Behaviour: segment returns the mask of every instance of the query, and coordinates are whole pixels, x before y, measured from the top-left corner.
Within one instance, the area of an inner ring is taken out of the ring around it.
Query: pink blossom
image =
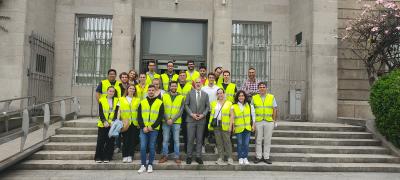
[[[384,3],[384,0],[376,0],[376,4],[380,4]]]
[[[396,29],[399,30],[400,30],[400,26],[397,26]]]
[[[348,31],[352,30],[352,27],[350,26],[346,28],[346,31]]]
[[[390,32],[387,30],[385,30],[384,33],[387,34]]]
[[[379,27],[374,27],[370,30],[373,32],[375,32],[379,30]]]
[[[386,2],[384,5],[385,8],[393,9],[396,8],[396,4],[392,2]]]

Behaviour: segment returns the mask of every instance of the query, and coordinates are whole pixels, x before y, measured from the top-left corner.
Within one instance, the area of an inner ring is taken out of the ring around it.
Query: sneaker
[[[239,165],[243,165],[244,164],[244,160],[245,159],[241,158],[237,161],[239,161]]]
[[[102,163],[102,161],[100,160],[95,160],[96,163]]]
[[[187,158],[186,160],[186,164],[191,164],[192,162],[192,158]]]
[[[268,164],[272,164],[272,161],[269,159],[264,159],[264,162]]]
[[[168,160],[167,156],[162,156],[158,163],[164,163],[168,161]]]
[[[103,163],[109,163],[111,161],[107,160],[104,160]]]
[[[233,159],[232,158],[228,158],[228,165],[234,165]]]
[[[200,158],[196,158],[195,161],[200,165],[204,164],[203,160]]]
[[[147,172],[148,173],[152,173],[153,172],[153,168],[152,165],[148,165]]]
[[[144,173],[142,172],[146,171],[146,167],[143,165],[141,165],[140,170],[139,168],[138,173]]]
[[[219,165],[226,165],[226,164],[223,160],[222,158],[218,158],[218,159],[215,163]]]
[[[127,158],[127,163],[132,163],[132,158],[133,157],[129,156]]]
[[[120,147],[119,149],[118,147],[114,149],[114,154],[116,154],[120,152]]]
[[[122,162],[125,163],[127,163],[128,157],[123,157],[123,158]]]
[[[259,158],[256,158],[254,161],[255,164],[257,164],[261,162],[263,160]]]
[[[244,157],[243,162],[245,165],[249,165],[250,164],[247,158],[245,158]]]
[[[181,164],[181,160],[178,158],[179,159],[175,159],[175,163],[177,164]]]

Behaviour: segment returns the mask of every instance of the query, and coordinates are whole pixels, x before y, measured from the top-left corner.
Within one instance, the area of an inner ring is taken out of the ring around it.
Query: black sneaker
[[[192,158],[187,158],[186,160],[186,164],[191,164],[192,162]]]
[[[272,161],[269,159],[264,159],[263,161],[268,164],[272,164]]]
[[[204,164],[202,159],[200,158],[196,158],[196,162],[201,165]]]
[[[263,160],[259,158],[257,158],[254,160],[254,164],[257,164],[261,162]]]

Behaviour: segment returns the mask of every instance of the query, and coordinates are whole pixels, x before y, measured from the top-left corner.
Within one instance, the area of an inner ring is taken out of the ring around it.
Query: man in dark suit
[[[194,89],[192,89],[186,98],[185,105],[185,109],[187,113],[186,121],[187,125],[187,136],[188,140],[187,149],[187,155],[186,164],[191,164],[193,151],[194,141],[196,138],[196,157],[195,161],[199,164],[203,164],[203,161],[201,157],[202,149],[203,135],[205,126],[206,116],[208,112],[210,107],[209,102],[209,98],[207,93],[201,90],[202,84],[200,78],[194,80],[195,84]]]

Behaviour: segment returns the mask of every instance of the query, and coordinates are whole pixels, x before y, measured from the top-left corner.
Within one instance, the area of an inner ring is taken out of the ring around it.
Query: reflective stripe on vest
[[[179,76],[180,75],[174,74],[173,73],[172,80],[170,80],[168,74],[165,73],[161,75],[162,85],[163,83],[163,89],[166,91],[170,90],[169,89],[169,83],[172,81],[177,81]]]
[[[256,122],[259,122],[264,120],[269,122],[273,121],[272,117],[273,111],[273,104],[274,96],[271,94],[267,94],[263,103],[261,96],[258,94],[253,96],[253,100],[256,116]]]
[[[133,97],[131,102],[129,105],[129,101],[125,98],[127,97],[121,97],[120,100],[120,112],[121,112],[120,116],[122,120],[129,120],[129,125],[134,124],[134,126],[138,127],[137,115],[137,111],[140,101],[140,99],[136,97]]]
[[[152,79],[151,76],[150,77],[149,72],[147,72],[146,75],[146,85],[148,85],[152,84],[152,80],[156,78],[160,79],[160,75],[156,73],[155,72]]]
[[[115,81],[117,82],[113,85],[111,85],[110,81],[107,79],[101,81],[102,83],[102,92],[101,97],[106,97],[107,95],[107,91],[108,87],[113,86],[114,86],[115,89],[118,97],[121,97],[121,92],[120,83],[119,81]]]
[[[109,105],[107,97],[102,97],[99,99],[99,103],[101,103],[103,111],[103,114],[107,122],[108,122],[110,126],[112,122],[112,120],[114,117],[114,112],[118,103],[118,98],[113,97],[113,106],[111,110]],[[100,127],[104,127],[104,125],[102,121],[99,116],[97,126]]]
[[[151,108],[147,99],[145,99],[141,101],[141,113],[144,124],[146,127],[151,126],[155,123],[159,115],[159,111],[162,104],[162,102],[160,99],[156,99],[152,105]],[[158,126],[154,129],[159,130],[160,126]]]
[[[251,131],[251,109],[249,104],[247,102],[243,109],[243,111],[241,111],[239,106],[238,104],[234,104],[233,106],[234,112],[235,118],[234,116],[234,121],[235,133],[237,134],[243,132],[246,128],[246,130]]]
[[[233,103],[229,101],[225,101],[225,102],[220,113],[221,115],[221,119],[222,129],[223,131],[227,131],[229,130],[230,122],[230,111],[232,104]],[[210,105],[211,111],[210,117],[208,125],[208,129],[210,130],[214,130],[213,126],[212,128],[211,125],[212,120],[214,117],[215,113],[219,113],[214,111],[217,104],[217,101],[212,101]]]
[[[163,99],[164,107],[165,114],[170,118],[172,119],[172,117],[176,116],[179,112],[183,104],[183,99],[185,98],[181,95],[177,95],[174,100],[173,102],[170,95],[171,94],[165,93],[162,98]],[[175,124],[181,124],[182,120],[182,119],[180,116],[175,122]]]

